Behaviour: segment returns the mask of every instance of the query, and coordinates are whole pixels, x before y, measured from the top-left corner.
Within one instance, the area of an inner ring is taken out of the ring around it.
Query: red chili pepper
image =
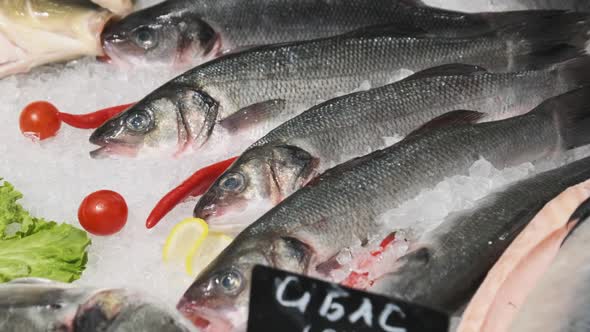
[[[103,109],[98,111],[86,114],[72,114],[59,112],[59,116],[60,120],[73,127],[84,129],[89,129],[98,128],[108,120],[113,117],[124,111],[136,103],[129,103],[131,104],[126,104]]]
[[[153,228],[161,219],[177,205],[189,197],[202,195],[213,183],[238,157],[234,157],[208,166],[197,171],[181,184],[165,195],[156,205],[151,212],[146,221],[146,228]]]

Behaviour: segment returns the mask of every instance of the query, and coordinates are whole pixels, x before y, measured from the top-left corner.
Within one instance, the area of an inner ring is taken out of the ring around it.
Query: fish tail
[[[571,12],[559,13],[551,12],[544,15],[502,28],[499,33],[500,37],[505,38],[509,44],[513,65],[525,69],[536,69],[588,54],[590,23],[590,18],[589,14]]]
[[[559,80],[564,83],[565,86],[573,88],[582,86],[590,84],[590,56],[583,56],[577,58],[566,61],[555,66],[554,70]]]
[[[563,148],[567,150],[576,148],[590,143],[590,86],[580,88],[550,99],[546,101],[538,107],[538,111],[545,112],[550,112],[553,116],[557,126]]]

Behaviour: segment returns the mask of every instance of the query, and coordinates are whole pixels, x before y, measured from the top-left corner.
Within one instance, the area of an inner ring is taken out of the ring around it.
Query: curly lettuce
[[[71,282],[79,278],[87,263],[87,248],[90,244],[90,240],[86,232],[67,224],[60,224],[31,216],[17,201],[24,196],[9,183],[5,181],[0,188],[0,282],[6,282],[16,278],[29,277],[40,277],[65,282]]]

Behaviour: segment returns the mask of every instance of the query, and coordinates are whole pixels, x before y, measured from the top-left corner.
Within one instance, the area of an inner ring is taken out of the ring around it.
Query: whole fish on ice
[[[136,331],[155,332],[186,332],[193,331],[193,326],[176,313],[169,312],[159,306],[143,300],[138,295],[119,289],[95,289],[77,288],[70,285],[54,282],[49,280],[27,278],[29,279],[18,279],[0,285],[0,330],[5,331],[34,332],[57,331],[80,332],[98,331],[111,332],[132,332]]]
[[[393,272],[380,278],[369,290],[444,311],[451,314],[467,302],[488,271],[512,241],[531,221],[535,215],[548,202],[567,188],[586,180],[590,179],[590,157],[562,167],[545,172],[513,184],[476,202],[475,207],[450,216],[437,228],[425,234],[411,245],[408,253],[395,262]],[[489,331],[501,332],[497,329]]]
[[[350,91],[366,80],[374,86],[383,85],[402,70],[418,71],[428,67],[460,61],[464,63],[480,65],[492,71],[508,71],[535,68],[582,54],[587,40],[588,20],[587,15],[574,13],[558,14],[554,13],[488,33],[470,37],[444,38],[416,33],[406,34],[387,28],[373,28],[324,39],[261,47],[225,56],[192,69],[158,88],[129,109],[105,123],[92,134],[90,142],[101,147],[91,153],[95,157],[116,154],[134,155],[147,150],[171,150],[176,153],[202,147],[212,135],[229,142],[234,134],[248,132],[251,142],[281,123],[320,101],[333,97],[336,93]]]
[[[146,65],[161,63],[179,66],[196,62],[201,63],[216,57],[229,50],[242,49],[253,46],[313,39],[337,35],[367,26],[389,24],[401,31],[434,31],[438,34],[453,35],[473,35],[512,22],[521,22],[545,14],[533,12],[468,14],[427,7],[414,0],[373,0],[369,1],[355,0],[251,0],[246,2],[238,0],[201,1],[197,0],[168,0],[130,15],[124,19],[110,24],[103,33],[103,45],[109,61],[124,65]]]
[[[115,15],[108,10],[97,5],[96,3],[106,6],[122,15],[127,13],[131,10],[132,2],[128,0],[104,0],[92,2],[88,0],[2,0],[0,4],[0,78],[13,74],[27,72],[34,67],[49,63],[70,60],[86,55],[95,56],[103,54],[100,36],[106,23]]]
[[[480,67],[454,64],[427,69],[396,83],[336,98],[315,106],[274,129],[253,144],[216,181],[201,198],[194,209],[194,216],[205,219],[212,228],[235,231],[245,227],[266,212],[262,207],[272,207],[305,185],[313,176],[324,171],[329,167],[385,146],[384,138],[398,136],[402,137],[426,122],[449,111],[460,109],[469,109],[486,113],[485,121],[497,120],[521,114],[549,98],[589,83],[590,58],[584,57],[563,63],[547,69],[512,73],[491,73]]]
[[[450,176],[464,174],[475,161],[484,158],[498,168],[553,156],[561,151],[590,143],[590,136],[587,129],[590,125],[590,88],[583,88],[548,100],[527,114],[500,121],[452,126],[433,130],[422,129],[393,146],[347,162],[329,170],[290,196],[240,233],[232,243],[200,274],[179,302],[178,307],[187,317],[213,331],[232,328],[240,329],[245,322],[250,284],[250,274],[254,265],[261,264],[300,273],[329,278],[338,267],[337,255],[358,243],[363,244],[384,233],[395,231],[395,225],[385,225],[380,222],[380,216]],[[448,120],[473,122],[473,112],[458,111],[442,116]],[[433,123],[441,122],[440,118]]]

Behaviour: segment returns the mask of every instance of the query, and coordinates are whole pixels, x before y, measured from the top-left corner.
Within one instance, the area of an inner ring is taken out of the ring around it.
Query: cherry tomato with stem
[[[113,191],[107,190],[100,190],[88,195],[82,202],[78,211],[78,219],[83,228],[92,234],[104,236],[114,234],[120,231],[126,225],[128,214],[128,207],[123,197],[119,194]]]

